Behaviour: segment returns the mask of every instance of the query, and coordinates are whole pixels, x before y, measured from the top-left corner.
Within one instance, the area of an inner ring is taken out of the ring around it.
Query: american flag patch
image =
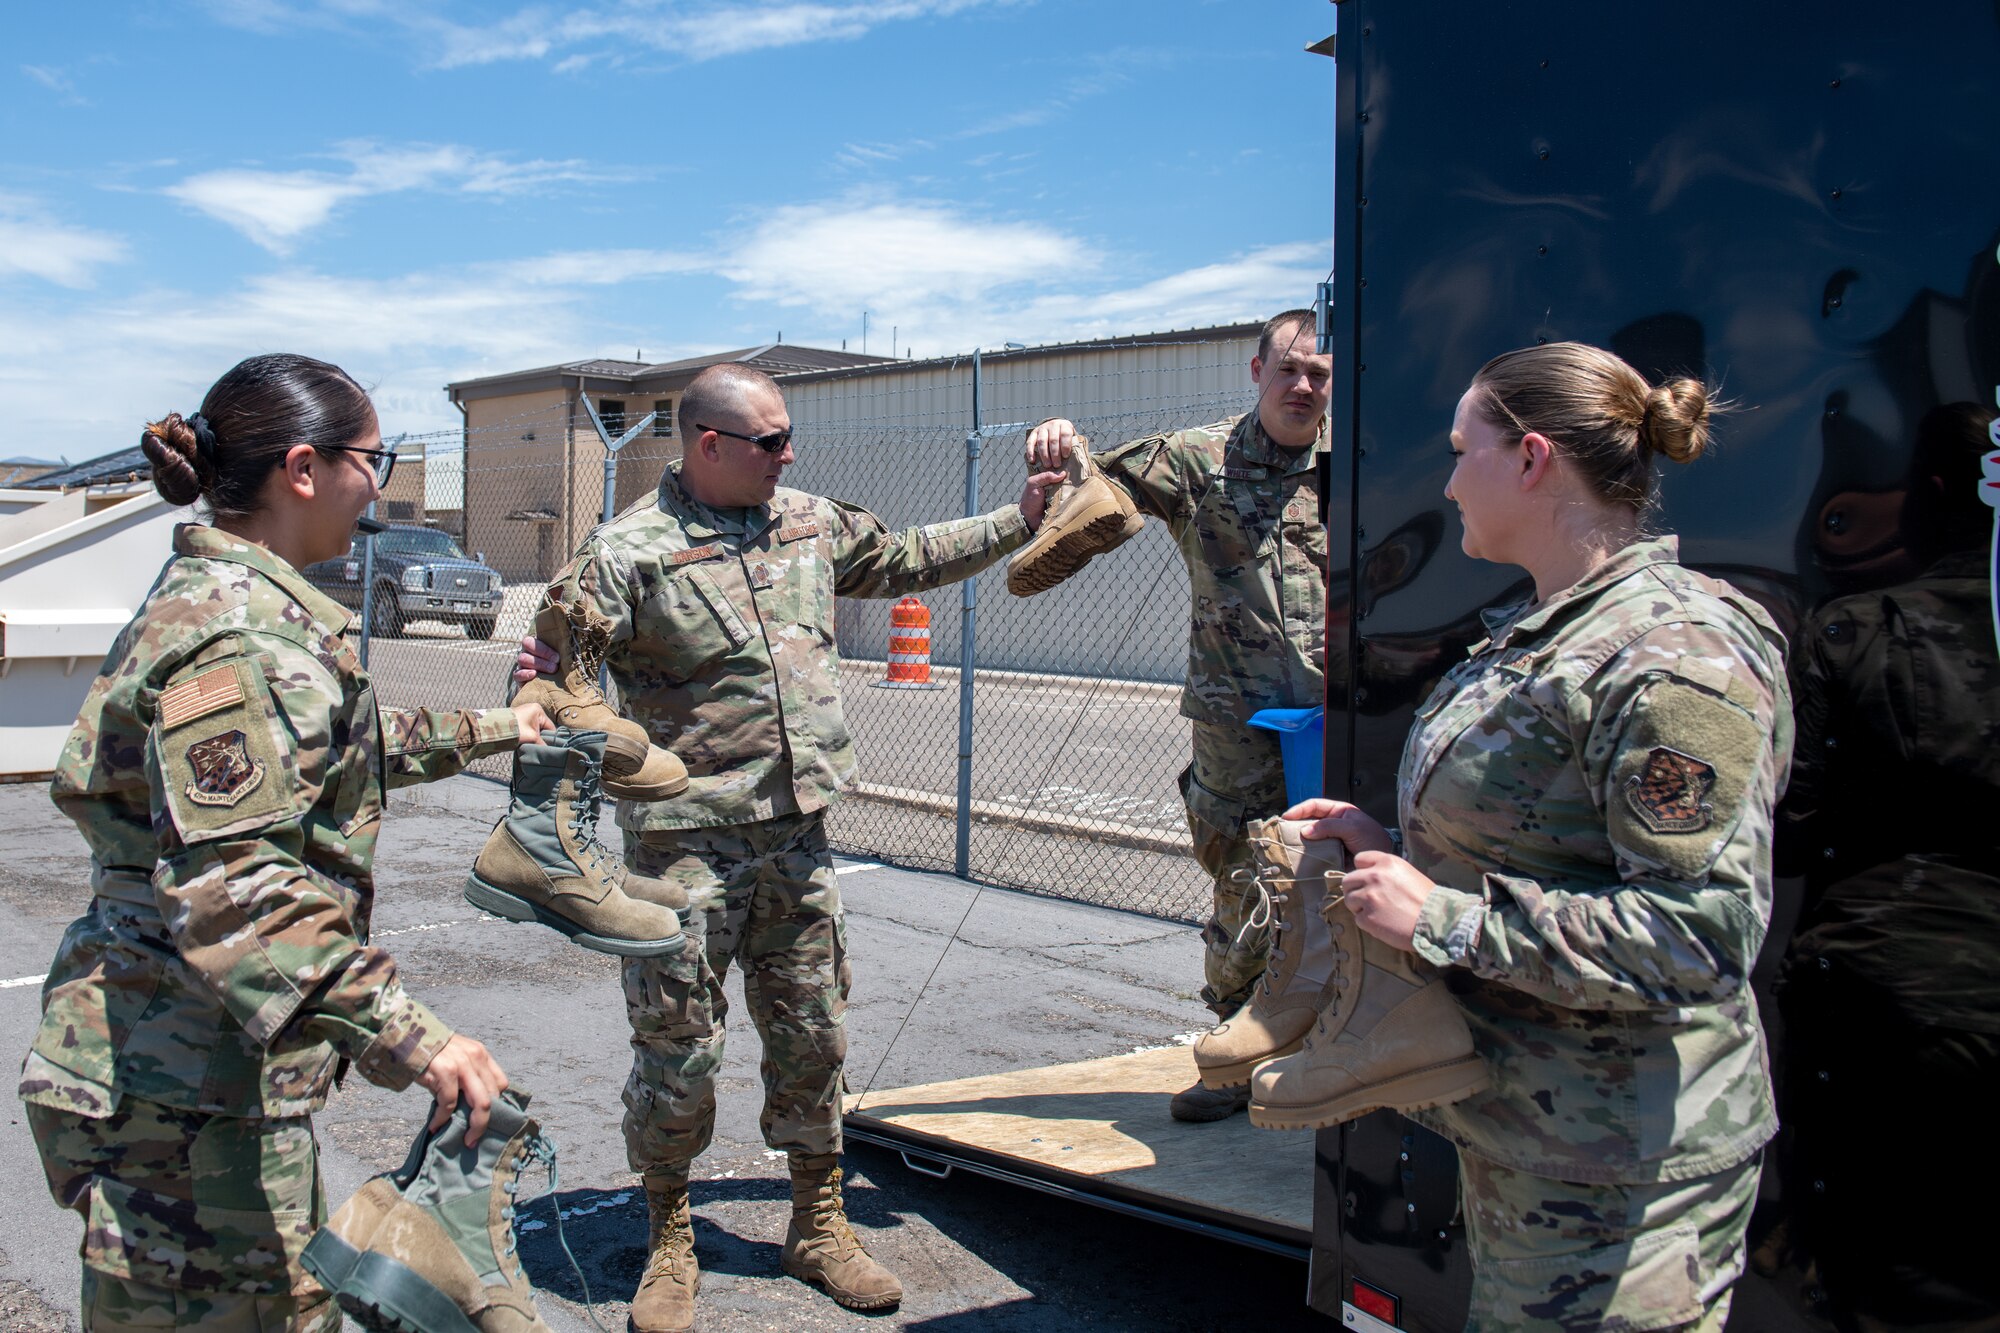
[[[799,523],[781,528],[777,534],[779,542],[786,543],[806,537],[819,535],[820,529],[816,519],[809,519]]]
[[[722,549],[719,543],[710,543],[702,546],[691,548],[672,554],[669,558],[669,563],[676,566],[706,559],[718,554]]]
[[[169,730],[222,709],[241,703],[244,697],[240,680],[234,665],[224,665],[170,687],[161,693],[158,705],[161,727]]]

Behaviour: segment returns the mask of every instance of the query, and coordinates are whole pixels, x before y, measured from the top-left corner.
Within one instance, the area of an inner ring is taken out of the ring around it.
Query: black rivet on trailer
[[[1824,859],[1833,859],[1836,855],[1835,849],[1830,846],[1823,848],[1822,855]]]
[[[1369,114],[1366,112],[1361,112],[1358,116],[1358,121],[1361,123],[1367,123],[1369,119]]]
[[[1369,201],[1366,196],[1359,197],[1359,205],[1365,207],[1368,205]]]
[[[1539,62],[1539,67],[1545,69],[1549,67],[1549,61],[1545,58]]]
[[[1537,151],[1538,160],[1547,160],[1550,155],[1548,148],[1542,148]]]
[[[1537,247],[1537,256],[1545,256],[1548,252],[1548,248],[1545,244]]]
[[[1372,26],[1364,26],[1362,30],[1362,35],[1364,38],[1372,35]]]
[[[1367,365],[1364,363],[1358,364],[1358,372],[1365,373],[1367,369]]]
[[[1841,81],[1839,78],[1835,78],[1829,81],[1829,89],[1838,89],[1841,85]]]
[[[1841,199],[1843,191],[1837,188],[1832,190],[1830,196],[1832,200],[1837,201]]]
[[[1350,786],[1358,790],[1364,784],[1362,779],[1358,774],[1350,780]]]
[[[1357,703],[1363,703],[1367,702],[1368,694],[1366,687],[1357,687],[1354,692],[1354,697]]]

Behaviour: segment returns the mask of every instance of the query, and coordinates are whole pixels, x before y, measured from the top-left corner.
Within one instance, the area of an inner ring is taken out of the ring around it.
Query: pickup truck
[[[424,620],[465,626],[468,639],[491,639],[502,603],[503,577],[483,562],[483,554],[468,556],[449,534],[421,526],[387,525],[378,536],[356,538],[347,555],[308,566],[304,572],[312,584],[351,610],[364,610],[364,541],[374,540],[373,597],[366,605],[372,636],[396,638],[411,621]]]

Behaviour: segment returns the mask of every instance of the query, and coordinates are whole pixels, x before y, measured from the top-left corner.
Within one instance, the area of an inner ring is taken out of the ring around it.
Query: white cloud
[[[769,213],[749,236],[720,259],[716,270],[737,285],[743,298],[828,311],[927,306],[940,302],[977,301],[1011,285],[1076,277],[1096,266],[1096,258],[1082,242],[1036,223],[973,221],[935,202],[859,201],[843,205],[793,205]]]
[[[57,67],[28,65],[20,66],[21,72],[32,80],[55,94],[62,105],[71,106],[89,106],[90,102],[78,93],[73,81],[65,69]]]
[[[1017,0],[717,0],[691,4],[669,0],[627,0],[602,7],[533,5],[496,20],[455,21],[433,7],[393,4],[378,0],[208,0],[207,9],[220,22],[262,33],[369,22],[392,24],[422,39],[430,53],[425,63],[444,68],[558,56],[562,73],[581,68],[580,58],[620,58],[637,49],[697,63],[765,49],[857,39],[883,24],[954,15],[963,10]]]
[[[111,234],[64,225],[52,219],[36,201],[25,197],[0,194],[0,280],[13,275],[26,275],[69,288],[91,287],[97,267],[125,260],[128,251],[124,240]]]
[[[451,189],[470,194],[503,194],[523,192],[556,182],[604,179],[580,161],[516,161],[455,145],[383,145],[364,140],[339,145],[334,155],[349,164],[346,173],[304,170],[284,171],[232,168],[200,173],[167,188],[165,193],[232,227],[272,253],[288,254],[300,237],[326,223],[341,205],[363,197],[419,189]]]

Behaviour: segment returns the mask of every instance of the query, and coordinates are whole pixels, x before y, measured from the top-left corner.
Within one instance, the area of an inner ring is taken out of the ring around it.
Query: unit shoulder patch
[[[1700,831],[1711,822],[1713,811],[1707,799],[1716,782],[1715,767],[1702,760],[1661,745],[1651,748],[1642,770],[1626,779],[1623,795],[1632,812],[1655,833],[1687,833]]]
[[[185,790],[187,798],[199,805],[235,807],[265,780],[267,765],[262,761],[251,757],[244,731],[232,729],[186,746],[186,757],[192,776]]]

